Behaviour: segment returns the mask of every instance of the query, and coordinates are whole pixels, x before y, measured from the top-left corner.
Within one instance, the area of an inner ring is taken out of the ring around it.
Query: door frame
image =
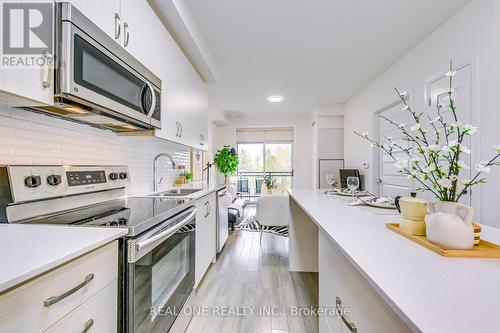
[[[477,56],[473,59],[468,59],[460,63],[454,70],[458,71],[469,66],[470,74],[470,123],[479,128],[481,128],[479,111],[480,109],[480,101],[478,93],[479,91],[479,82],[477,66],[478,61]],[[435,76],[426,81],[424,87],[424,104],[427,111],[432,105],[432,101],[430,97],[430,86],[445,77],[447,71]],[[477,134],[471,137],[471,170],[475,162],[479,160],[480,154],[480,135]],[[480,218],[480,204],[481,190],[477,188],[475,190],[471,190],[471,198],[470,202],[471,206],[476,208],[475,216],[478,221]],[[471,171],[471,176],[475,173]]]
[[[380,131],[380,114],[401,104],[402,105],[403,103],[400,98],[394,100],[390,103],[379,109],[375,111],[373,116],[374,124],[374,132],[377,143],[379,141]],[[377,153],[373,153],[376,149],[372,149],[372,162],[374,172],[373,173],[374,176],[372,180],[372,188],[375,189],[375,194],[380,197],[380,184],[378,180],[380,179],[380,153],[377,148]],[[409,93],[405,98],[406,102],[411,106],[411,94]],[[414,191],[414,181],[412,180],[409,186],[410,191]]]

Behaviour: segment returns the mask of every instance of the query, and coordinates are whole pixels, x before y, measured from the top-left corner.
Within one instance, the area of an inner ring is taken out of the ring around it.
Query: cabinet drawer
[[[80,333],[85,331],[89,333],[96,332],[117,332],[117,280],[114,280],[102,290],[79,306],[54,325],[44,332],[47,333]]]
[[[402,333],[411,331],[402,320],[385,302],[366,280],[340,251],[336,245],[328,238],[320,234],[319,242],[320,248],[320,276],[319,283],[320,305],[330,307],[336,304],[337,298],[341,301],[342,307],[349,309],[349,314],[345,316],[346,320],[354,324],[359,332],[388,333]],[[327,318],[333,332],[338,331],[333,326],[341,325],[341,332],[351,332],[343,321],[339,318]]]
[[[43,275],[5,294],[0,296],[0,332],[32,333],[44,331],[118,277],[118,246],[116,241],[74,260]]]

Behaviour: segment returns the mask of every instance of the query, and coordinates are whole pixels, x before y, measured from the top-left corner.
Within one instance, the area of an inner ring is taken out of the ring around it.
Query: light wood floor
[[[316,273],[290,273],[288,269],[288,239],[270,234],[264,234],[262,245],[259,244],[259,236],[257,232],[237,231],[231,234],[222,253],[206,275],[198,289],[194,298],[193,303],[197,306],[220,309],[224,306],[242,309],[243,306],[256,306],[253,315],[241,316],[234,316],[193,315],[186,332],[192,333],[209,332],[229,332],[282,333],[286,332],[311,333],[318,332],[318,319],[314,316],[298,316],[291,313],[291,308],[317,307],[318,277]],[[260,315],[261,307],[279,306],[280,315]]]

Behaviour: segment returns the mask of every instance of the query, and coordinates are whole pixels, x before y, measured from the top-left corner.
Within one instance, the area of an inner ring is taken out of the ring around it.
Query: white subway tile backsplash
[[[0,155],[0,165],[32,165],[33,163],[33,159],[32,157],[24,156],[12,156],[14,155],[8,156],[4,156]]]
[[[47,151],[44,149],[34,149],[18,148],[14,148],[14,155],[19,156],[32,156],[30,157],[39,156],[45,156],[47,155]]]
[[[2,126],[0,126],[0,136],[5,137],[10,137],[14,136],[14,130],[11,128],[6,127]]]
[[[9,137],[0,137],[0,146],[20,147],[29,148],[31,144],[31,140],[29,139],[24,139]]]
[[[11,147],[4,147],[0,146],[0,155],[6,155],[8,156],[13,155],[13,148]]]
[[[26,138],[40,140],[46,140],[47,136],[47,134],[45,133],[32,131],[28,130],[20,129],[16,128],[14,132],[14,136],[17,137],[22,138]]]
[[[0,107],[0,164],[83,165],[129,165],[131,177],[130,193],[140,193],[151,192],[153,185],[153,159],[157,154],[166,152],[171,154],[178,165],[184,165],[189,168],[190,158],[189,147],[184,147],[160,139],[154,138],[120,136],[111,132],[50,117],[39,115],[25,110]],[[163,176],[162,187],[171,187],[181,171],[171,169],[171,163],[167,160],[162,159],[157,171],[158,179]]]

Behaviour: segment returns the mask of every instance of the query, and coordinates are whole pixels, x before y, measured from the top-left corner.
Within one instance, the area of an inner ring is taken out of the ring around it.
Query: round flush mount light
[[[273,96],[268,96],[267,99],[269,102],[274,103],[278,103],[283,101],[284,99],[284,97],[279,95],[271,95]]]

